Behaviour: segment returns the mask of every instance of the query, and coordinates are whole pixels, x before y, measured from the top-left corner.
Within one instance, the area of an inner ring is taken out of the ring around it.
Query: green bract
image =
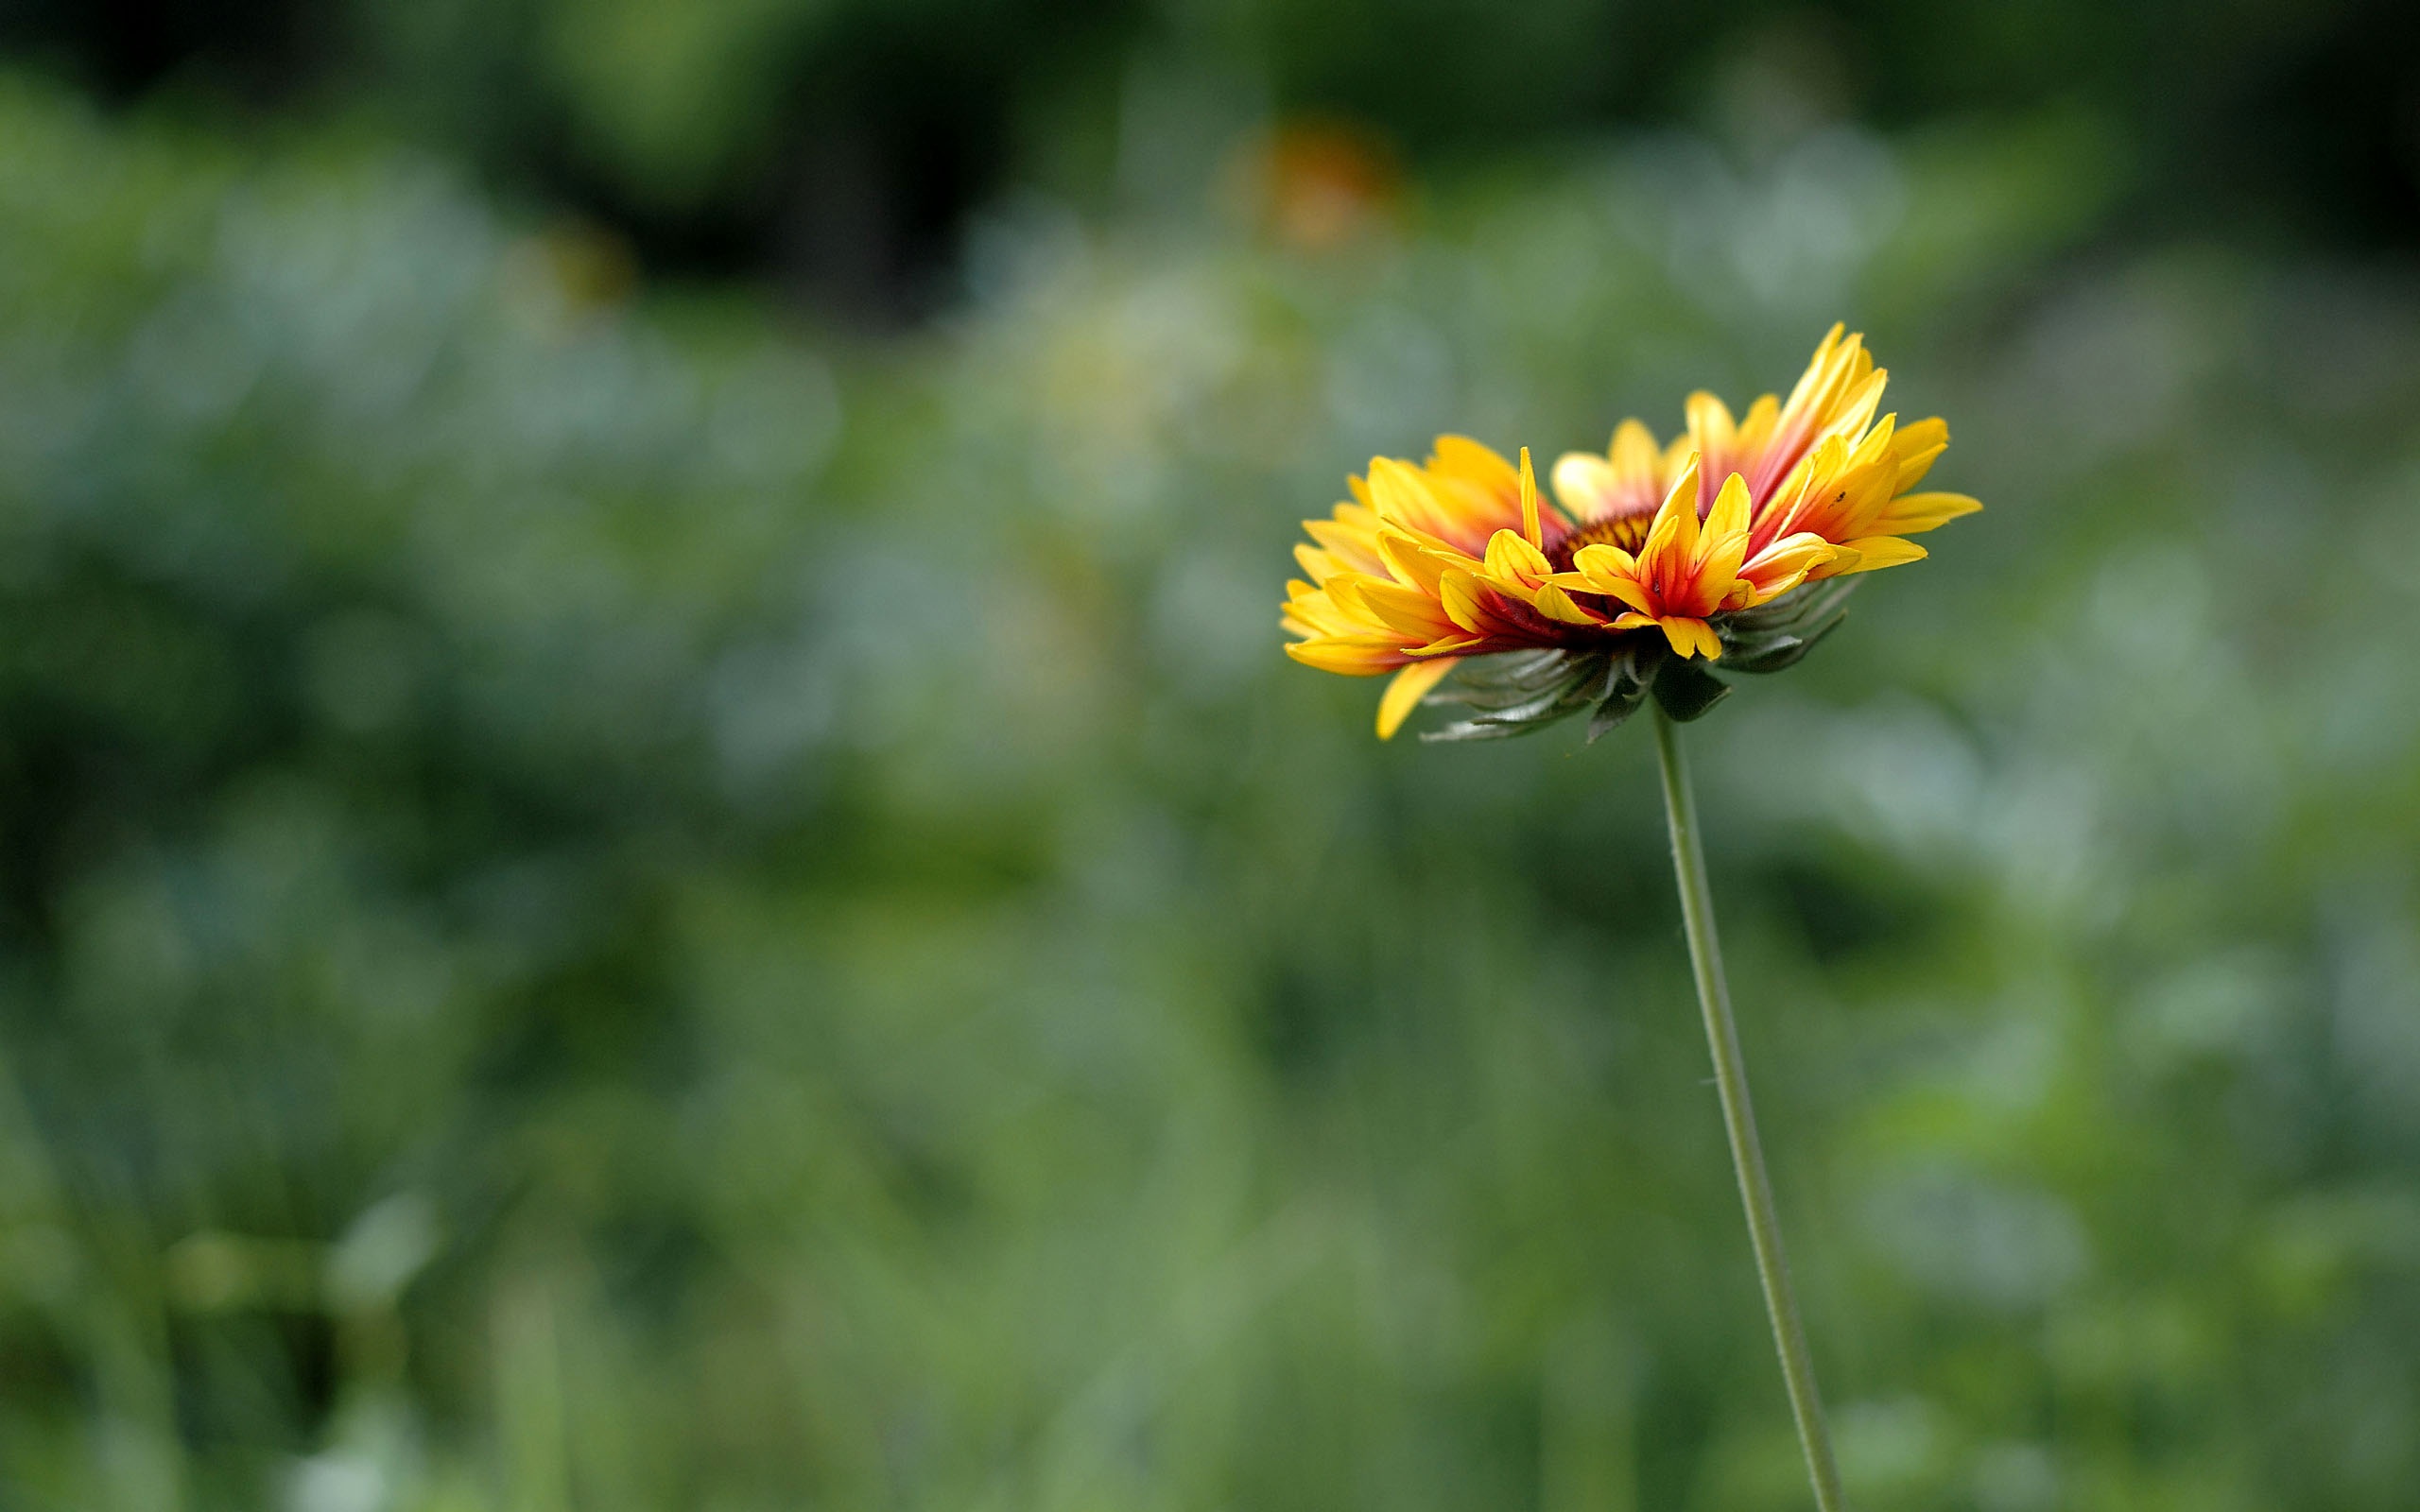
[[[1675,721],[1688,722],[1703,715],[1731,691],[1701,659],[1674,657],[1658,631],[1625,634],[1602,651],[1542,650],[1467,659],[1423,703],[1469,708],[1475,713],[1420,737],[1426,742],[1497,739],[1530,733],[1583,712],[1589,714],[1587,738],[1592,742],[1622,723],[1650,696]],[[1721,670],[1766,675],[1795,664],[1845,617],[1845,601],[1860,578],[1837,578],[1802,588],[1758,608],[1722,616],[1712,622],[1722,644]]]

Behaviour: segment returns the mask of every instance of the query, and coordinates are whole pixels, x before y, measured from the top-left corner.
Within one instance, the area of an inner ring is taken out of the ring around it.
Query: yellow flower
[[[1520,650],[1564,653],[1577,690],[1602,659],[1620,659],[1629,671],[1605,682],[1634,702],[1664,659],[1717,661],[1729,642],[1756,647],[1751,671],[1786,665],[1827,626],[1799,625],[1772,602],[1811,581],[1918,560],[1926,552],[1905,539],[1981,507],[1964,494],[1910,492],[1948,442],[1938,418],[1899,428],[1892,415],[1875,419],[1886,379],[1856,337],[1834,326],[1786,403],[1767,394],[1738,421],[1710,393],[1690,396],[1685,433],[1662,448],[1640,421],[1623,421],[1605,455],[1569,454],[1553,468],[1553,503],[1538,497],[1526,448],[1517,468],[1476,440],[1443,436],[1424,464],[1377,457],[1329,519],[1305,522],[1312,541],[1296,548],[1308,581],[1290,582],[1284,619],[1294,659],[1340,674],[1395,673],[1377,717],[1382,739],[1465,658]],[[1517,719],[1481,722],[1523,729],[1611,694],[1543,694],[1564,671],[1524,664]],[[1836,620],[1837,594],[1823,601]]]

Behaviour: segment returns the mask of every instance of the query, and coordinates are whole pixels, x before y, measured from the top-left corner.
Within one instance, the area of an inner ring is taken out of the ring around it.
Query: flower
[[[1887,379],[1857,336],[1834,326],[1786,402],[1766,394],[1738,420],[1711,393],[1689,397],[1685,433],[1664,447],[1639,421],[1624,421],[1604,455],[1566,454],[1551,470],[1552,504],[1539,498],[1527,448],[1516,466],[1474,439],[1445,435],[1424,463],[1376,457],[1329,519],[1305,522],[1311,541],[1295,548],[1307,579],[1289,582],[1283,621],[1295,661],[1347,675],[1394,674],[1378,710],[1378,734],[1389,738],[1423,698],[1472,703],[1483,713],[1441,733],[1443,737],[1516,733],[1595,705],[1592,736],[1628,713],[1650,690],[1674,717],[1693,717],[1727,691],[1703,665],[1726,658],[1739,671],[1772,671],[1794,662],[1839,619],[1846,584],[1824,591],[1806,585],[1921,559],[1926,550],[1906,539],[1981,507],[1965,494],[1912,491],[1949,440],[1944,421],[1875,418]],[[1468,661],[1496,656],[1492,673],[1475,674]],[[1455,690],[1439,688],[1461,666]]]

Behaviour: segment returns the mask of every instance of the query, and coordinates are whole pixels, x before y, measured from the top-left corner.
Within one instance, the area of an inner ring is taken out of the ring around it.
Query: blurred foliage
[[[1896,128],[2063,108],[2093,116],[2139,165],[2130,219],[2188,233],[2420,242],[2420,11],[2394,0],[2038,1],[2019,7],[1905,0],[1200,0],[1170,6],[1141,0],[21,0],[0,13],[0,45],[122,99],[157,95],[359,116],[474,163],[507,192],[574,204],[638,238],[651,268],[709,275],[765,273],[856,318],[928,310],[966,220],[1007,187],[1036,184],[1094,209],[1149,197],[1167,175],[1136,110],[1209,114],[1207,141],[1260,112],[1341,114],[1383,132],[1426,167],[1554,146],[1575,134],[1679,121],[1741,146],[1851,119]]]
[[[1636,731],[1441,749],[1369,739],[1375,688],[1287,664],[1273,621],[1289,540],[1365,458],[1452,427],[1553,455],[1640,412],[1668,431],[1692,386],[1743,397],[1787,381],[1830,318],[1857,318],[1900,373],[1893,401],[1957,428],[1938,478],[1991,505],[1868,593],[1819,654],[1692,727],[1748,1049],[1854,1494],[1862,1508],[2399,1508],[2420,1469],[2420,672],[2395,628],[2420,608],[2420,292],[2406,270],[2198,243],[2110,244],[2129,148],[2091,109],[1897,134],[1819,128],[1744,155],[1692,133],[1648,134],[1392,188],[1382,172],[1335,175],[1314,249],[1288,249],[1290,214],[1219,218],[1220,157],[1176,85],[1129,112],[1158,208],[1106,219],[1028,194],[976,226],[956,314],[890,348],[817,337],[743,292],[649,290],[600,232],[498,212],[454,169],[389,146],[115,120],[22,79],[0,103],[0,1501],[53,1508],[1211,1507],[1792,1508],[1803,1495],[1688,995],[1649,759]]]

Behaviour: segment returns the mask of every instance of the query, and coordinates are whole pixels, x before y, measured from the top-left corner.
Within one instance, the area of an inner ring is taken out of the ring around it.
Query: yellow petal
[[[1351,676],[1375,676],[1405,664],[1402,652],[1386,645],[1370,644],[1362,640],[1337,638],[1287,643],[1283,649],[1291,659],[1319,669]]]
[[[1835,357],[1841,347],[1845,325],[1836,322],[1815,351],[1806,369],[1798,381],[1784,406],[1784,413],[1795,415],[1815,404],[1819,390],[1830,376]]]
[[[1441,581],[1441,595],[1443,610],[1455,626],[1476,634],[1484,634],[1491,617],[1480,603],[1477,579],[1467,573],[1453,572],[1445,575]]]
[[[1436,438],[1433,447],[1433,465],[1442,473],[1469,480],[1499,497],[1512,486],[1512,468],[1501,455],[1474,438],[1446,433]]]
[[[1745,415],[1740,418],[1737,429],[1736,446],[1743,455],[1760,451],[1771,440],[1779,414],[1778,399],[1771,394],[1764,394],[1753,403]]]
[[[1530,449],[1524,445],[1519,453],[1519,496],[1522,523],[1522,533],[1530,545],[1543,548],[1543,538],[1540,524],[1538,497]]]
[[[1893,474],[1895,479],[1895,458],[1893,443],[1896,423],[1895,414],[1887,414],[1874,423],[1852,451],[1851,461],[1852,466],[1870,466],[1879,462],[1888,455],[1893,457]]]
[[[1754,605],[1767,602],[1798,586],[1817,568],[1838,558],[1840,549],[1808,532],[1775,541],[1742,567],[1742,578],[1753,590],[1749,602]]]
[[[1595,543],[1582,547],[1574,557],[1574,567],[1590,577],[1632,578],[1637,571],[1637,560],[1632,554],[1619,547],[1604,543]]]
[[[1411,465],[1394,458],[1374,457],[1370,465],[1369,483],[1373,506],[1381,519],[1389,523],[1432,532],[1439,521],[1440,507],[1426,477]]]
[[[1550,474],[1551,490],[1566,512],[1583,524],[1617,509],[1621,484],[1616,467],[1604,457],[1577,452],[1565,454],[1556,461]]]
[[[1647,425],[1634,419],[1623,421],[1615,432],[1609,448],[1608,458],[1615,473],[1625,484],[1652,486],[1659,480],[1664,455]]]
[[[1894,439],[1893,449],[1899,469],[1897,487],[1902,490],[1910,489],[1924,477],[1934,461],[1948,445],[1949,434],[1945,422],[1936,416],[1901,427]]]
[[[1873,571],[1924,559],[1928,554],[1925,548],[1910,541],[1892,537],[1868,537],[1845,542],[1847,551],[1854,553],[1857,558],[1853,564],[1842,566],[1836,564],[1829,576]]]
[[[1289,628],[1299,625],[1304,627],[1297,632],[1308,638],[1330,636],[1347,636],[1373,633],[1370,629],[1341,611],[1326,593],[1315,590],[1305,593],[1292,594],[1289,588],[1289,599],[1281,611]]]
[[[1837,434],[1856,434],[1871,423],[1887,385],[1887,369],[1874,368],[1850,388],[1836,408],[1827,428]]]
[[[1553,586],[1571,591],[1587,592],[1616,600],[1633,610],[1644,611],[1652,610],[1652,599],[1645,585],[1633,577],[1612,575],[1558,575]]]
[[[1368,583],[1376,580],[1363,575],[1347,573],[1336,575],[1321,590],[1338,613],[1359,624],[1366,631],[1382,628],[1382,621],[1363,597],[1362,588]]]
[[[1374,528],[1361,527],[1340,518],[1333,520],[1304,521],[1304,529],[1340,566],[1362,572],[1376,573],[1383,569],[1377,557]]]
[[[1966,495],[1945,492],[1908,493],[1892,502],[1879,523],[1895,534],[1913,534],[1931,530],[1951,520],[1980,510],[1982,507],[1979,501]]]
[[[1737,574],[1746,550],[1750,495],[1743,476],[1735,472],[1726,479],[1703,527],[1690,565],[1699,575],[1725,584]]]
[[[1543,577],[1552,571],[1551,562],[1536,545],[1510,530],[1499,530],[1490,539],[1485,555],[1485,565],[1491,576],[1502,581],[1527,586],[1528,582]]]
[[[1419,701],[1457,664],[1456,659],[1439,658],[1409,664],[1397,673],[1383,696],[1376,718],[1376,734],[1382,740],[1390,739]]]
[[[1653,621],[1663,631],[1672,650],[1683,658],[1703,654],[1710,660],[1720,656],[1720,643],[1709,626],[1700,619],[1687,616],[1667,615],[1658,617]]]
[[[1366,579],[1357,584],[1362,599],[1384,625],[1421,640],[1430,639],[1446,627],[1439,601],[1414,588],[1389,581]]]
[[[1468,560],[1460,554],[1437,550],[1412,535],[1390,528],[1379,536],[1376,547],[1388,572],[1395,580],[1433,595],[1443,572]]]
[[[1731,413],[1719,397],[1707,391],[1700,390],[1689,395],[1685,404],[1686,427],[1694,448],[1703,455],[1719,462],[1728,457],[1736,436],[1736,426]]]
[[[1718,536],[1745,532],[1748,524],[1749,495],[1745,478],[1735,471],[1726,478],[1705,521],[1706,532]]]
[[[1657,623],[1675,653],[1685,658],[1699,654],[1710,661],[1720,656],[1720,639],[1705,621],[1694,617],[1671,615],[1658,617]]]
[[[1563,588],[1548,582],[1538,588],[1531,602],[1534,609],[1547,617],[1561,623],[1584,626],[1595,626],[1603,623],[1601,616],[1591,612],[1577,604]]]
[[[1685,562],[1694,551],[1700,534],[1697,508],[1702,455],[1692,455],[1685,464],[1656,513],[1648,539],[1636,555],[1644,572],[1653,573],[1668,555]]]

